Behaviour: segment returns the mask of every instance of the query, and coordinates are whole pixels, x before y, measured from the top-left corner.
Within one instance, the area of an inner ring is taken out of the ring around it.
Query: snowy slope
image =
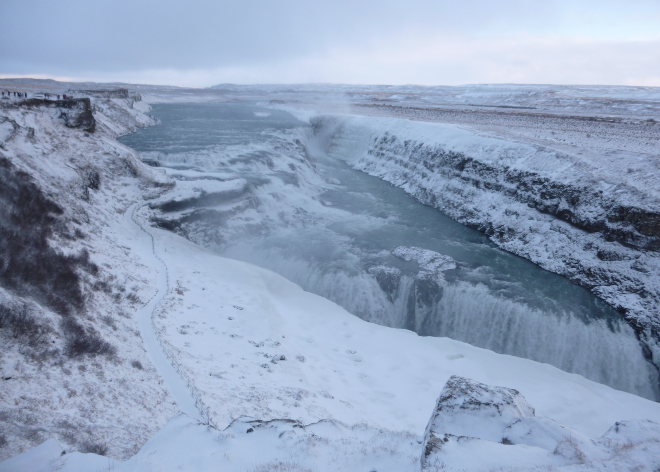
[[[364,322],[329,301],[306,292],[277,275],[248,264],[218,257],[171,233],[149,228],[155,239],[155,253],[165,264],[173,287],[156,312],[155,324],[170,357],[208,411],[208,427],[182,417],[173,420],[128,462],[114,462],[91,455],[61,454],[62,447],[51,443],[0,465],[0,470],[52,470],[56,466],[66,470],[170,470],[301,470],[418,470],[422,435],[440,391],[451,375],[458,373],[486,382],[516,387],[536,408],[537,416],[550,417],[588,437],[598,437],[621,418],[660,421],[660,404],[603,386],[544,364],[494,353],[445,338],[424,338],[407,331],[392,329]],[[139,236],[132,245],[136,249],[150,240]],[[652,463],[652,456],[642,456],[641,463]]]
[[[142,192],[136,172],[146,177],[143,182],[149,183],[150,169],[142,167],[132,152],[114,140],[117,135],[151,121],[132,100],[111,99],[94,103],[98,129],[92,134],[65,126],[56,107],[0,107],[0,121],[12,130],[0,144],[0,158],[32,185],[31,195],[18,196],[16,212],[38,194],[63,208],[49,242],[56,252],[74,257],[86,250],[97,274],[80,272],[86,305],[75,317],[77,324],[88,333],[96,333],[84,355],[67,355],[71,337],[65,328],[65,318],[32,292],[20,293],[13,288],[0,288],[0,304],[11,307],[27,303],[48,328],[44,337],[19,337],[3,323],[0,359],[0,458],[6,458],[50,438],[57,438],[71,448],[100,451],[118,457],[129,456],[177,410],[143,349],[135,315],[137,308],[154,295],[150,282],[157,272],[144,257],[130,248],[130,238],[121,227],[122,214]],[[109,346],[103,355],[92,352],[98,342]],[[46,272],[56,271],[52,260],[41,260]]]
[[[387,328],[360,320],[332,302],[307,292],[278,275],[245,263],[219,257],[169,232],[151,228],[156,239],[157,251],[168,267],[173,289],[165,299],[154,321],[168,351],[174,355],[186,375],[200,392],[215,424],[222,429],[238,416],[250,416],[264,420],[286,417],[309,423],[321,419],[335,419],[349,424],[363,423],[394,430],[422,431],[437,395],[450,375],[457,373],[491,384],[511,386],[521,391],[541,413],[590,434],[601,433],[618,418],[660,419],[660,406],[656,403],[587,380],[580,376],[565,373],[549,365],[495,353],[445,338],[421,337],[409,331]]]

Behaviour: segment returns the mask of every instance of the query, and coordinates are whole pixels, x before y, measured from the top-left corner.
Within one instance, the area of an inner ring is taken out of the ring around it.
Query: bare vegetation
[[[0,330],[6,330],[10,336],[30,346],[35,347],[43,343],[51,329],[37,320],[32,309],[25,303],[13,305],[0,304]]]
[[[80,447],[80,452],[87,453],[92,453],[104,456],[108,455],[108,445],[100,443],[84,442]]]
[[[70,357],[79,357],[85,355],[105,355],[111,357],[115,356],[116,350],[114,346],[103,340],[95,329],[91,327],[84,327],[75,319],[71,317],[64,317],[61,322],[61,326],[65,334],[66,340],[66,354]]]
[[[87,250],[73,255],[62,254],[51,247],[49,240],[56,234],[66,232],[62,208],[46,196],[28,174],[19,170],[6,158],[0,158],[0,180],[3,184],[0,188],[0,284],[17,295],[32,299],[62,316],[60,325],[66,341],[66,354],[73,358],[83,355],[114,355],[115,349],[101,338],[93,328],[83,326],[75,317],[85,308],[86,300],[82,285],[82,271],[94,276],[98,274],[98,267],[91,262]],[[1,327],[13,337],[31,346],[37,346],[49,330],[37,320],[35,312],[26,305],[16,306],[4,306],[0,309]],[[90,189],[99,185],[99,178],[90,170],[88,182]]]

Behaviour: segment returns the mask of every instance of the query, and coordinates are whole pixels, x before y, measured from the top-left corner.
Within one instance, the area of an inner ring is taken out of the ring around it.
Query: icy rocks
[[[464,436],[475,436],[475,432],[480,437],[499,442],[504,438],[501,434],[501,424],[509,425],[523,418],[534,417],[534,410],[517,390],[508,388],[491,386],[458,376],[452,376],[445,385],[437,401],[436,407],[427,427],[427,435],[437,435],[438,432]],[[492,430],[485,430],[484,426],[493,426]]]
[[[374,276],[380,287],[387,296],[390,302],[393,302],[395,298],[401,282],[402,273],[399,269],[382,265],[378,265],[370,268],[368,272]]]
[[[660,463],[660,425],[650,421],[638,421],[618,422],[598,440],[593,440],[550,419],[535,416],[534,410],[517,390],[486,385],[462,377],[452,376],[441,392],[425,433],[421,458],[421,471],[426,472],[445,470],[489,471],[494,470],[526,470],[530,468],[559,468],[570,465],[571,470],[600,470],[600,466],[606,463],[618,463],[625,471],[630,467],[637,467],[641,470],[654,470]]]
[[[417,278],[423,279],[430,278],[444,280],[442,272],[456,268],[456,262],[449,256],[430,250],[417,247],[399,246],[392,251],[392,255],[409,262],[415,262],[420,266],[420,271]]]

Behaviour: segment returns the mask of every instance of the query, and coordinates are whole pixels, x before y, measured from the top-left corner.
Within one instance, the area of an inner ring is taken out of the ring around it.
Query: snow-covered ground
[[[174,419],[134,457],[123,463],[89,455],[61,454],[62,447],[53,442],[1,466],[9,470],[47,470],[61,466],[63,470],[174,470],[178,467],[199,470],[351,470],[362,465],[368,470],[417,470],[423,432],[439,392],[452,373],[518,388],[535,407],[538,415],[553,418],[588,437],[599,437],[619,418],[660,421],[660,405],[598,384],[543,364],[494,353],[444,338],[423,338],[409,332],[381,327],[360,320],[329,301],[303,291],[280,276],[247,264],[215,256],[173,234],[149,228],[154,237],[156,253],[166,266],[173,287],[156,312],[155,323],[172,359],[208,408],[210,428],[181,417]],[[246,419],[232,422],[243,416],[276,422],[255,426]],[[299,420],[303,425],[330,419],[304,428],[278,418]],[[150,241],[145,235],[134,242],[136,250]]]
[[[616,471],[632,467],[652,471],[659,467],[657,443],[652,437],[660,420],[660,404],[533,361],[499,354],[446,338],[426,337],[365,322],[330,301],[307,292],[277,274],[246,263],[220,257],[172,233],[149,226],[150,204],[182,203],[190,190],[197,196],[242,190],[218,175],[202,184],[194,180],[187,189],[171,188],[169,177],[136,161],[134,153],[114,140],[118,134],[149,122],[140,103],[122,99],[96,99],[97,130],[93,135],[64,127],[55,109],[1,108],[5,131],[0,154],[29,174],[43,191],[64,206],[67,220],[87,236],[70,241],[60,238],[53,241],[61,251],[75,252],[85,247],[111,289],[95,290],[91,278],[87,286],[90,299],[82,319],[118,348],[115,356],[39,362],[27,358],[18,342],[8,343],[0,359],[3,386],[0,396],[3,459],[43,441],[47,442],[0,464],[0,471],[41,470],[204,470],[289,471],[420,470],[425,429],[447,380],[454,374],[488,384],[517,389],[536,410],[536,416],[554,420],[590,441],[599,438],[618,421],[650,421],[647,426],[635,426],[628,440],[608,433],[617,454]],[[564,467],[568,470],[608,470],[609,455],[587,454],[526,450],[524,445],[501,445],[479,430],[479,420],[470,441],[458,442],[437,455],[455,470],[471,470],[476,456],[484,455],[478,466],[488,465],[488,454],[510,454],[518,459],[502,464],[498,470],[533,470],[538,467]],[[453,262],[410,246],[397,251],[401,258],[417,260],[426,270],[440,272]],[[93,166],[102,177],[98,188],[87,189],[78,170]],[[18,295],[3,289],[2,296],[14,300]],[[102,445],[111,459],[90,452],[103,452]],[[43,309],[52,320],[60,316]],[[349,118],[363,127],[364,119]],[[64,342],[53,334],[55,346]]]
[[[166,265],[171,288],[155,312],[154,324],[169,356],[204,406],[208,427],[182,417],[175,419],[134,457],[124,463],[88,455],[68,454],[61,456],[62,446],[52,443],[0,466],[0,470],[51,470],[107,470],[175,470],[177,465],[198,470],[351,470],[362,465],[368,470],[418,470],[422,435],[440,391],[451,375],[460,374],[486,383],[516,387],[536,408],[537,415],[551,418],[588,437],[598,437],[619,419],[660,421],[660,405],[529,360],[501,355],[445,338],[420,337],[408,331],[387,328],[362,321],[331,302],[305,291],[273,273],[242,262],[221,258],[167,231],[147,228],[154,238],[156,256]],[[303,425],[329,420],[303,429],[283,420],[257,427],[246,421],[232,422],[244,415],[261,421],[294,419]],[[132,243],[135,252],[146,253],[151,240],[146,233]],[[642,463],[653,464],[653,458],[642,456]],[[126,221],[125,232],[138,231]],[[21,460],[30,467],[20,469]]]

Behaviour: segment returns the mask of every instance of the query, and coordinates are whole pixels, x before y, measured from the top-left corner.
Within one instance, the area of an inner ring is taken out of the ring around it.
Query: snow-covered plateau
[[[292,91],[247,88],[198,92],[148,87],[110,94],[108,87],[85,85],[86,91],[70,92],[73,103],[44,99],[0,104],[0,471],[205,470],[252,471],[655,471],[660,467],[660,403],[561,370],[550,364],[498,353],[443,336],[420,336],[416,325],[427,292],[418,297],[412,326],[387,318],[393,309],[385,305],[373,321],[363,312],[359,316],[253,262],[275,254],[249,244],[246,234],[258,234],[283,247],[296,235],[272,230],[283,221],[329,254],[313,254],[315,260],[341,261],[340,247],[350,247],[349,259],[370,257],[363,274],[345,279],[345,285],[382,290],[384,299],[362,292],[367,301],[381,301],[394,296],[407,279],[420,294],[420,287],[433,287],[445,300],[468,288],[456,274],[497,278],[491,271],[472,269],[460,252],[438,251],[413,242],[359,252],[353,246],[333,246],[330,235],[348,244],[355,228],[374,231],[388,215],[345,214],[339,179],[326,176],[315,151],[400,186],[416,198],[457,220],[486,232],[498,246],[588,286],[604,300],[622,309],[651,356],[658,356],[658,182],[652,147],[623,163],[626,153],[612,154],[611,167],[517,136],[494,136],[492,131],[401,118],[319,113],[316,87],[312,91],[317,104],[300,106],[293,112],[312,121],[309,132],[278,130],[263,144],[230,144],[220,149],[220,163],[210,168],[208,149],[137,153],[116,139],[154,122],[138,91],[154,103],[277,97],[276,107],[291,109]],[[640,355],[630,374],[619,368],[614,379],[626,378],[625,388],[653,397],[656,387],[633,375],[653,364]],[[350,93],[338,87],[333,96],[349,97],[363,111],[372,94],[382,98],[387,89]],[[395,90],[392,95],[421,103],[432,95],[428,90]],[[610,338],[619,357],[638,348],[626,338]],[[282,273],[295,275],[306,260],[290,260]],[[473,250],[496,254],[471,232]],[[490,293],[488,300],[522,311],[513,299],[505,303]],[[360,296],[337,293],[358,308]],[[567,320],[562,332],[586,329]],[[43,82],[23,83],[30,92],[44,87]],[[49,82],[50,94],[70,88]],[[597,378],[606,367],[584,367]],[[348,223],[350,230],[331,234],[327,231]],[[270,120],[268,111],[257,110],[254,118]],[[583,324],[599,330],[599,320]],[[503,282],[492,291],[508,292]]]

